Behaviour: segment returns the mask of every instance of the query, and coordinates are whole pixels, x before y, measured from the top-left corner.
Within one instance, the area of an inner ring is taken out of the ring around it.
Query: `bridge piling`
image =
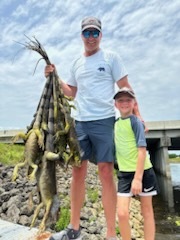
[[[162,137],[161,137],[157,144],[154,148],[152,154],[152,149],[150,156],[153,156],[152,160],[153,166],[155,170],[159,186],[160,190],[160,193],[165,201],[166,201],[170,210],[171,210],[174,208],[174,204],[173,189],[171,175],[169,161],[168,147],[171,146],[171,142],[169,137],[164,136]]]

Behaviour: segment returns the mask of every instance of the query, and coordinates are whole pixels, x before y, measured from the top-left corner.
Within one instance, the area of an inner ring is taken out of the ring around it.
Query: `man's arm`
[[[59,78],[60,84],[61,85],[64,95],[65,95],[69,97],[71,97],[75,98],[77,90],[77,87],[74,87],[69,85],[65,83],[60,79]]]
[[[64,95],[69,96],[67,97],[72,97],[74,98],[76,94],[77,88],[78,87],[74,87],[69,85],[65,83],[59,78],[59,82],[62,88]],[[50,73],[54,71],[54,70],[56,71],[55,65],[53,64],[49,65],[46,65],[44,72],[45,73],[45,77],[48,77]]]

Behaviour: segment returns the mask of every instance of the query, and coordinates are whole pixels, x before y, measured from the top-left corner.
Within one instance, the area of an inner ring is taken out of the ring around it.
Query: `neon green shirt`
[[[136,171],[136,167],[138,155],[138,148],[141,147],[146,147],[146,141],[144,131],[144,126],[142,122],[134,115],[132,115],[125,119],[119,118],[115,123],[115,139],[116,157],[118,165],[120,171],[129,172],[134,172]],[[147,156],[145,161],[144,170],[148,169],[152,167],[152,165],[148,156]]]

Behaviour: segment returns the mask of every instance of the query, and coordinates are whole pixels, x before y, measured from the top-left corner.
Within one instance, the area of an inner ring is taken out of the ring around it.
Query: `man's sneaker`
[[[79,230],[74,230],[72,225],[70,223],[67,228],[67,229],[64,230],[58,233],[53,234],[49,239],[50,240],[82,240],[81,231],[79,227]]]

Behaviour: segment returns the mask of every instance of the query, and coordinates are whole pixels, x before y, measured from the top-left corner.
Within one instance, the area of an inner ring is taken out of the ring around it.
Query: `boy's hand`
[[[137,179],[133,179],[131,186],[131,192],[134,194],[132,195],[137,195],[142,192],[142,181]]]

